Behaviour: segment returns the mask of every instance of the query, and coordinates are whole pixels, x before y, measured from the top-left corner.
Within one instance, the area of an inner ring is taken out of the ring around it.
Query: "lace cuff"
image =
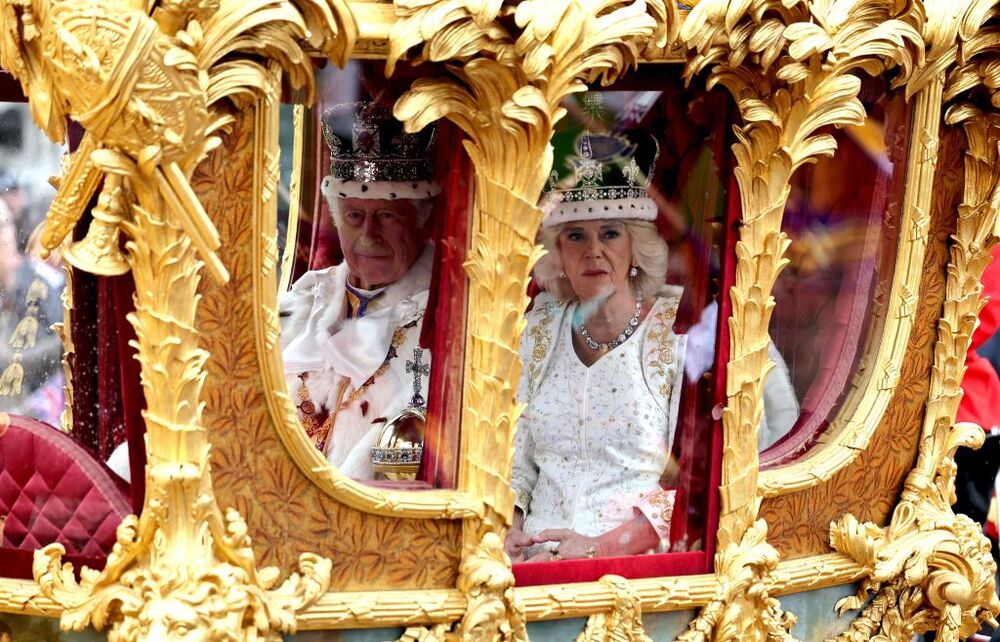
[[[660,489],[650,493],[641,493],[639,503],[635,508],[642,513],[653,527],[661,541],[669,540],[671,522],[677,490],[672,489],[666,490]]]
[[[520,481],[516,478],[512,480],[512,488],[514,492],[514,501],[515,507],[520,508],[525,517],[527,515],[531,497],[531,492],[526,484],[522,483],[517,483]]]

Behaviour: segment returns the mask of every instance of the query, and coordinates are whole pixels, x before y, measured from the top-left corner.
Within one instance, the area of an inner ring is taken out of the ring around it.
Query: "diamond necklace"
[[[584,322],[580,321],[579,328],[580,334],[590,349],[605,353],[618,347],[632,335],[639,324],[639,318],[641,313],[644,296],[641,291],[637,291],[635,306],[635,311],[626,324],[624,330],[615,337],[612,341],[604,343],[595,341],[590,334]]]

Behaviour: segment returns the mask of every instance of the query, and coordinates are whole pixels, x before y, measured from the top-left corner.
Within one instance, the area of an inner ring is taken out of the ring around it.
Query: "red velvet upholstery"
[[[88,556],[103,556],[109,552],[115,540],[115,531],[124,516],[131,512],[128,487],[102,463],[94,459],[89,451],[55,428],[24,417],[10,416],[9,426],[0,433],[0,514],[6,517],[3,530],[2,547],[32,551],[54,542],[62,543],[69,554]]]
[[[702,551],[638,555],[610,558],[565,560],[549,562],[516,563],[512,568],[516,586],[531,586],[596,581],[608,574],[618,575],[630,579],[688,575],[703,573],[706,568],[706,553]]]

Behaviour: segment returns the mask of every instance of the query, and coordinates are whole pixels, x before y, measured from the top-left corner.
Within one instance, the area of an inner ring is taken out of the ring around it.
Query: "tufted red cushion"
[[[110,551],[115,539],[115,531],[124,516],[131,512],[127,485],[91,455],[89,451],[55,428],[25,417],[9,416],[9,424],[5,430],[0,427],[0,516],[5,516],[2,545],[6,548],[34,550],[54,542],[63,543],[69,555],[104,556]]]

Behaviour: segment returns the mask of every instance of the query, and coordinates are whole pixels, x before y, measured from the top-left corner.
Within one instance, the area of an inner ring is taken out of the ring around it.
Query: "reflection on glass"
[[[293,206],[297,210],[299,203],[292,203],[292,185],[295,159],[294,155],[295,143],[295,121],[294,117],[296,106],[287,104],[282,104],[279,109],[279,156],[280,174],[277,190],[277,236],[276,240],[278,255],[282,257],[279,263],[285,270],[285,252],[289,226],[296,224],[298,212],[293,212]]]
[[[435,126],[410,135],[390,113],[394,98],[386,91],[369,91],[358,86],[358,76],[369,77],[355,68],[324,76],[320,121],[324,157],[318,187],[325,210],[318,225],[306,234],[299,225],[299,249],[303,246],[310,266],[280,298],[282,349],[286,378],[302,430],[333,466],[352,478],[370,481],[419,481],[442,485],[441,477],[428,467],[442,461],[439,451],[425,457],[425,440],[438,445],[437,433],[428,437],[428,413],[433,411],[431,366],[434,341],[422,338],[428,306],[436,306],[431,287],[447,198],[443,195]]]
[[[866,106],[869,116],[864,125],[837,131],[838,153],[796,173],[783,218],[783,229],[791,241],[787,254],[790,263],[774,285],[775,305],[769,330],[778,355],[776,371],[789,378],[795,397],[794,411],[787,407],[779,426],[774,426],[761,445],[782,442],[762,460],[771,464],[788,459],[809,445],[825,429],[850,390],[850,382],[870,340],[874,340],[895,253],[898,206],[902,199],[903,162],[908,132],[908,111],[902,97],[887,102],[883,97]]]
[[[131,353],[118,360],[119,330],[102,313],[120,311],[122,325],[126,312],[110,296],[112,280],[74,272],[74,316],[70,324],[74,341],[73,368],[74,413],[65,412],[62,333],[53,324],[65,323],[62,299],[67,284],[59,250],[42,258],[40,239],[43,220],[55,192],[47,179],[59,173],[62,148],[49,142],[32,123],[27,104],[4,104],[0,106],[0,412],[0,468],[5,482],[0,487],[0,564],[8,575],[31,578],[31,552],[56,541],[65,547],[67,561],[99,567],[115,543],[115,529],[123,517],[133,511],[128,484],[129,460],[125,439],[121,377],[118,368],[121,361],[137,365]],[[102,461],[110,456],[111,471]]]
[[[701,536],[700,528],[672,530],[685,509],[678,504],[679,486],[692,482],[694,466],[680,464],[675,457],[707,459],[710,427],[686,421],[711,395],[715,353],[716,303],[710,289],[710,274],[720,268],[710,226],[725,201],[711,138],[725,122],[725,109],[685,132],[676,117],[691,96],[682,91],[589,93],[567,106],[577,120],[555,137],[556,163],[541,204],[544,212],[540,241],[547,251],[533,273],[540,289],[527,320],[520,353],[525,365],[518,396],[526,405],[517,430],[514,465],[515,523],[506,542],[512,560],[531,562],[630,555],[693,548],[689,535]],[[680,435],[702,430],[699,447],[682,447]],[[695,511],[703,524],[704,508]]]
[[[0,616],[0,642],[104,642],[107,638],[106,632],[98,632],[90,629],[80,632],[73,631],[65,632],[60,630],[58,618],[5,613]]]
[[[62,343],[59,334],[51,329],[52,324],[63,321],[61,295],[65,281],[59,253],[54,251],[46,260],[41,257],[40,227],[54,192],[47,179],[58,172],[61,149],[47,140],[41,132],[32,126],[26,104],[0,104],[0,408],[8,413],[29,416],[55,426],[60,426],[63,403]]]

